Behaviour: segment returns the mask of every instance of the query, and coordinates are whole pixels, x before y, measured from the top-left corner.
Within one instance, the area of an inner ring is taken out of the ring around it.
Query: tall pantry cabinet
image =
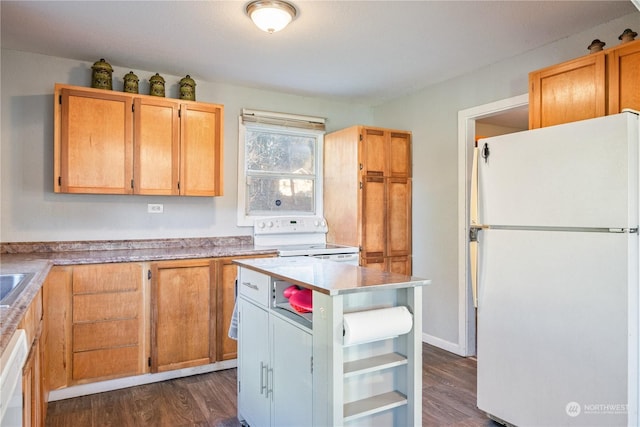
[[[411,132],[364,126],[354,126],[325,135],[324,142],[324,211],[329,227],[327,242],[360,247],[360,265],[410,275],[411,268]]]

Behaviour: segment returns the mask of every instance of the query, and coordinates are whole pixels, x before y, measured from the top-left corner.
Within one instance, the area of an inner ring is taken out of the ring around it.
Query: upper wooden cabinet
[[[621,44],[621,45],[536,71],[529,73],[529,125],[531,129],[593,118],[618,113],[625,108],[640,109],[640,40]]]
[[[640,110],[640,40],[626,43],[614,49],[607,55],[608,61],[609,90],[608,97],[609,101],[608,110],[608,114],[613,114],[621,112],[625,108]]]
[[[180,105],[173,100],[154,97],[138,98],[134,100],[134,121],[136,125],[134,131],[134,138],[136,142],[134,152],[134,192],[138,194],[161,195],[178,195],[180,140]]]
[[[209,196],[222,195],[223,189],[223,175],[222,171],[223,157],[222,130],[223,123],[222,118],[222,107],[195,103],[181,105],[181,116],[180,175],[180,189],[181,194],[192,196]],[[209,143],[216,140],[215,144]]]
[[[207,196],[223,195],[223,106],[218,105],[57,84],[55,88],[54,170],[54,191],[68,193],[172,195]]]
[[[411,274],[411,132],[360,126],[355,126],[325,135],[324,142],[324,211],[329,225],[328,242],[360,247],[361,265],[372,266],[388,271]],[[396,257],[402,257],[403,262],[397,262]]]
[[[133,122],[131,97],[122,94],[104,91],[66,88],[56,86],[55,97],[58,104],[55,109],[54,160],[54,192],[81,193],[128,194],[132,193],[131,185],[133,177]]]

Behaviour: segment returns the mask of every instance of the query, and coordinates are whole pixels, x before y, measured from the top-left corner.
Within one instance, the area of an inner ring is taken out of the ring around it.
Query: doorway
[[[469,220],[471,176],[474,150],[476,137],[489,137],[528,129],[528,93],[518,96],[459,111],[458,116],[458,228],[458,319],[459,353],[464,356],[476,356],[476,314],[471,287],[471,279],[469,247]]]

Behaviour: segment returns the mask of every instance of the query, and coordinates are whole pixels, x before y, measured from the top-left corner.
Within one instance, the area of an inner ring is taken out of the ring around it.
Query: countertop
[[[236,264],[300,286],[332,296],[365,291],[403,288],[428,285],[432,282],[426,279],[381,271],[374,269],[361,267],[345,263],[336,262],[310,257],[285,257],[281,258],[245,259],[232,261]]]
[[[0,307],[0,353],[1,355],[29,306],[41,288],[51,268],[57,265],[73,265],[103,263],[140,262],[186,259],[277,254],[275,249],[254,247],[251,236],[236,237],[123,241],[52,242],[22,243],[2,243],[0,258],[0,273],[34,273],[33,277],[20,293],[16,300],[8,307]]]

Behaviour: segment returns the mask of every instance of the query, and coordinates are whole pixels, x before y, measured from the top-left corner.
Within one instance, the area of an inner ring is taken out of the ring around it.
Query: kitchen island
[[[421,425],[422,398],[421,353],[422,286],[429,284],[428,280],[307,257],[247,259],[233,261],[240,267],[238,277],[238,332],[239,342],[238,371],[238,416],[240,421],[253,427],[290,425],[325,426],[392,425],[396,426]],[[301,292],[309,294],[312,307],[304,305],[305,299],[295,299],[293,295]]]

